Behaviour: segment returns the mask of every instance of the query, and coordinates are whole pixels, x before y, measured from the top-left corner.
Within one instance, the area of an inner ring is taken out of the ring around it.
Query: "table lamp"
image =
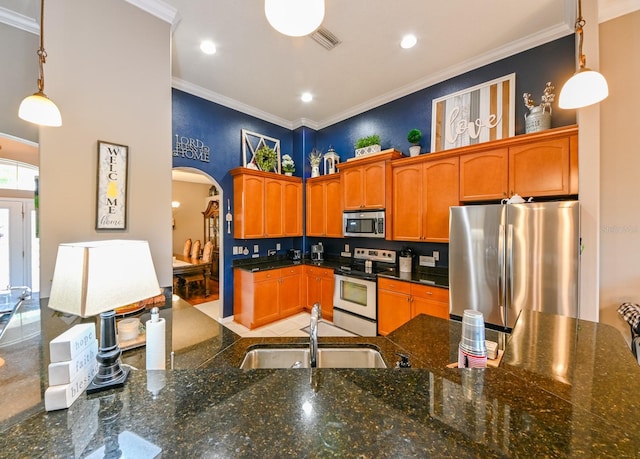
[[[100,241],[73,243],[64,243],[59,245],[48,307],[54,310],[76,315],[84,318],[100,314],[100,342],[97,356],[98,372],[87,389],[88,394],[108,389],[124,386],[130,368],[120,366],[121,350],[118,345],[115,322],[115,309],[159,294],[160,290],[148,243],[140,240],[104,240]]]

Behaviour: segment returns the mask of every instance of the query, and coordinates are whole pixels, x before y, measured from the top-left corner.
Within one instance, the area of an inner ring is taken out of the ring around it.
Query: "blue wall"
[[[225,198],[233,199],[233,186],[229,170],[242,165],[241,129],[251,130],[281,140],[281,154],[291,154],[296,164],[295,176],[309,178],[311,170],[306,157],[314,147],[326,152],[332,145],[343,161],[355,155],[353,145],[359,137],[377,133],[381,136],[382,148],[395,148],[408,154],[407,131],[417,126],[423,133],[422,146],[424,152],[429,150],[431,139],[431,104],[433,99],[512,73],[516,72],[516,135],[524,133],[524,117],[526,109],[522,101],[522,93],[529,92],[538,104],[546,82],[551,81],[555,86],[558,95],[561,86],[575,71],[574,38],[572,34],[565,37],[455,77],[325,128],[317,132],[306,127],[290,130],[177,90],[173,89],[173,134],[202,140],[211,150],[209,163],[173,156],[173,167],[195,167],[211,175],[223,188]],[[232,255],[232,246],[246,246],[253,254],[253,244],[259,244],[261,256],[266,256],[267,249],[275,248],[277,243],[281,244],[280,254],[293,247],[308,250],[309,245],[322,241],[328,254],[340,254],[346,242],[353,247],[373,247],[400,250],[403,246],[411,247],[416,254],[430,254],[434,250],[440,251],[440,260],[436,266],[448,267],[448,244],[415,243],[411,244],[360,238],[337,239],[301,238],[246,240],[236,240],[224,231],[224,286],[225,298],[223,316],[233,314],[233,291],[232,260],[245,257]],[[570,125],[576,122],[575,111],[560,110],[555,103],[551,127]]]

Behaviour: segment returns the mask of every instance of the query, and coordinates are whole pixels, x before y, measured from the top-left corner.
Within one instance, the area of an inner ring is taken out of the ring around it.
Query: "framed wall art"
[[[514,73],[432,100],[432,119],[431,152],[435,152],[514,136],[515,126],[515,73]]]
[[[281,173],[281,165],[280,140],[261,134],[242,129],[241,132],[242,144],[243,166],[249,168],[270,172]]]
[[[128,147],[123,145],[98,140],[97,194],[96,230],[126,230],[127,204],[127,179],[128,157]]]

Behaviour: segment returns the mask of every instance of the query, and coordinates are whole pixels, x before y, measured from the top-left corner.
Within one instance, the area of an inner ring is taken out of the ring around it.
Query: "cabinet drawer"
[[[280,270],[278,269],[269,269],[271,270],[258,271],[254,273],[253,274],[253,281],[255,282],[259,282],[272,279],[276,279],[280,277]]]
[[[415,296],[430,300],[448,303],[449,301],[449,293],[448,289],[444,289],[436,287],[416,284],[411,284],[411,294]]]
[[[381,277],[378,280],[378,288],[381,289],[401,293],[408,294],[410,293],[411,285],[409,282],[400,281]]]
[[[280,277],[288,276],[293,275],[300,274],[301,272],[302,267],[300,266],[290,266],[292,267],[287,267],[278,269],[275,271],[278,271]]]

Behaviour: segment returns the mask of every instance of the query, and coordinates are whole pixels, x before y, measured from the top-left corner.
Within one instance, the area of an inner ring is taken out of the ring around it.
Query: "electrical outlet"
[[[439,251],[433,251],[433,257],[435,261],[439,261]]]
[[[259,245],[257,244],[256,243],[253,247],[254,254],[255,253],[259,253]]]
[[[276,250],[274,249],[268,249],[268,253],[267,254],[268,256],[272,256],[276,255]]]
[[[281,245],[282,244],[278,243],[276,245],[276,250],[281,250]]]
[[[238,246],[233,246],[233,255],[238,255],[239,251],[238,248],[239,250]]]
[[[350,248],[349,244],[345,244],[344,247],[344,252],[350,252]]]
[[[420,256],[419,259],[419,265],[422,266],[431,267],[435,267],[435,260],[433,256]]]

